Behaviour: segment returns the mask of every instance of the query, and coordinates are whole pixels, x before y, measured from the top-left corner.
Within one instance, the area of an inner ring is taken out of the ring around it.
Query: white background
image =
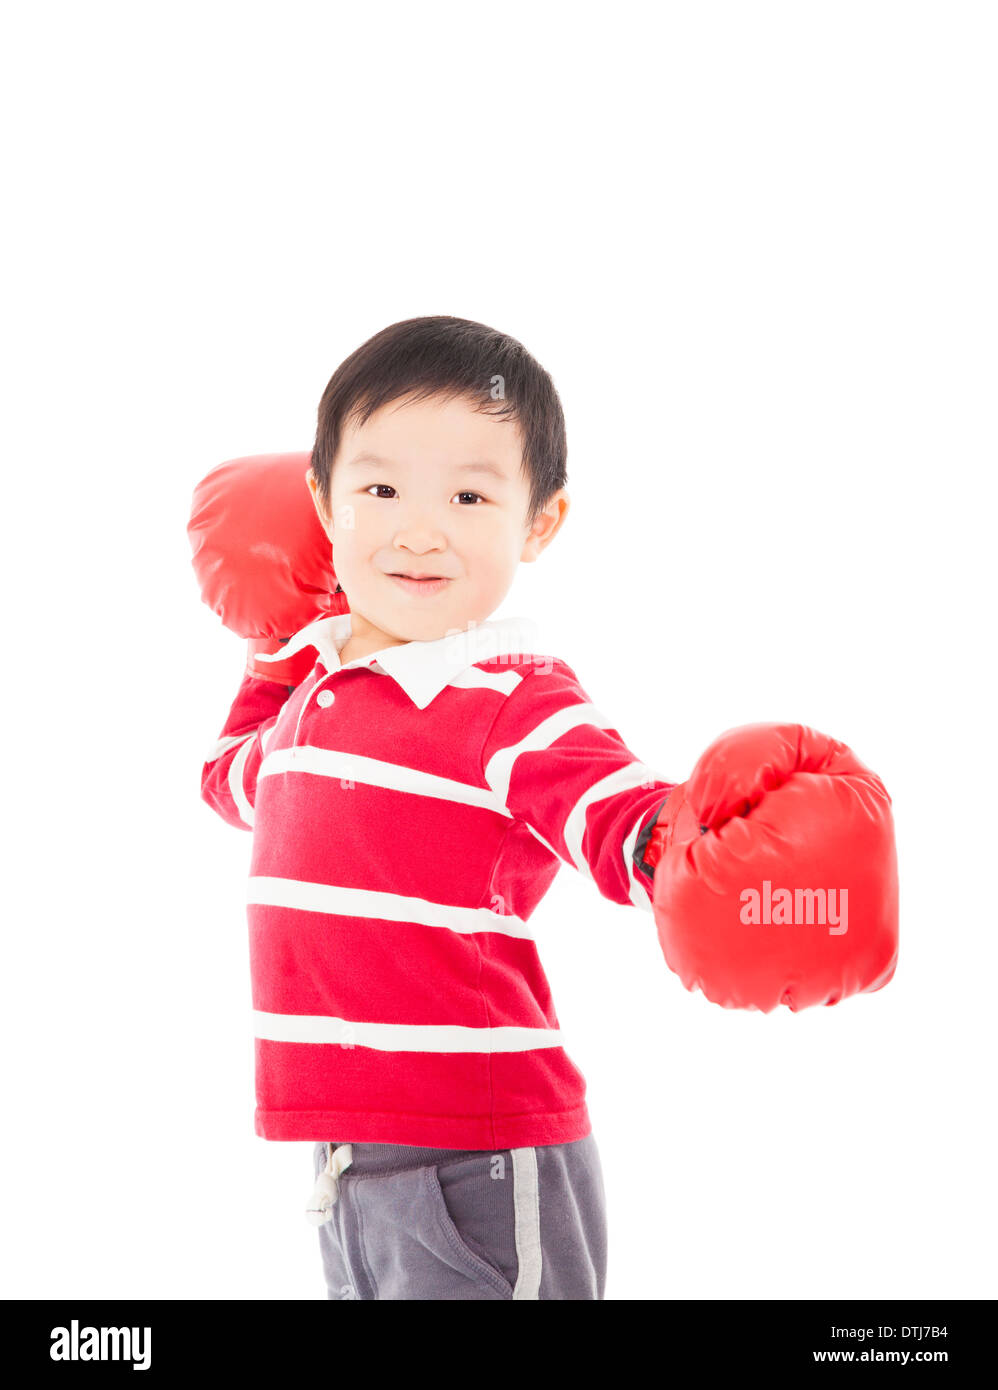
[[[556,379],[568,420],[570,520],[538,564],[523,567],[501,611],[532,615],[637,756],[678,781],[718,732],[757,719],[795,719],[842,738],[883,777],[894,799],[901,881],[901,964],[887,989],[817,1012],[738,1015],[688,993],[664,964],[650,915],[614,905],[566,867],[533,918],[571,1057],[583,1070],[609,1198],[609,1299],[994,1297],[994,589],[996,290],[994,7],[967,3],[294,4],[31,5],[5,12],[0,90],[3,112],[5,922],[2,941],[4,1297],[325,1299],[316,1235],[302,1215],[312,1184],[311,1146],[255,1138],[245,884],[252,838],[225,825],[199,797],[200,771],[242,677],[243,645],[200,600],[185,529],[194,485],[225,458],[311,446],[319,396],[338,363],[378,329],[412,315],[445,313],[482,321],[518,337]]]

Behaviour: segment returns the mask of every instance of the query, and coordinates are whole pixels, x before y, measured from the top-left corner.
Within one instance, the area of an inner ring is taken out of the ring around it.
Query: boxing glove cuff
[[[259,654],[270,655],[280,652],[290,639],[267,638],[248,638],[245,673],[256,678],[287,686],[292,689],[309,675],[316,663],[316,650],[311,646],[300,648],[284,661],[256,661]]]
[[[686,798],[686,783],[674,786],[653,817],[640,832],[633,853],[633,861],[638,871],[649,881],[653,881],[655,868],[665,850],[672,845],[686,843],[694,838],[703,831]]]

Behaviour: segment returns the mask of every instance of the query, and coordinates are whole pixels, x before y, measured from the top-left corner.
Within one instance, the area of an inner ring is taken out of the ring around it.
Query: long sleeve
[[[257,776],[270,734],[293,688],[246,674],[218,739],[210,750],[201,773],[201,796],[227,823],[237,828],[252,830],[253,826]]]
[[[592,879],[603,896],[619,904],[631,904],[650,912],[653,875],[636,867],[635,850],[647,842],[650,829],[673,786],[631,753],[611,721],[595,708],[572,670],[562,661],[552,661],[549,668],[537,668],[523,677],[500,709],[487,736],[482,755],[482,778],[508,813],[525,824],[554,855]]]

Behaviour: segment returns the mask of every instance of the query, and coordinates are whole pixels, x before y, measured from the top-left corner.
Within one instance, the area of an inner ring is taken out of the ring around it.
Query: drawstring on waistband
[[[326,1143],[327,1161],[324,1169],[318,1178],[305,1212],[306,1218],[312,1225],[319,1226],[331,1219],[333,1206],[337,1201],[339,1193],[339,1178],[342,1173],[352,1163],[352,1146],[348,1144],[341,1144],[334,1148],[331,1143]]]

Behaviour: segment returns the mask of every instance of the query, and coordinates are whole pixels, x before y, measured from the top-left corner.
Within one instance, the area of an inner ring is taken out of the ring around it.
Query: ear
[[[330,519],[323,511],[320,499],[318,495],[316,480],[311,468],[305,473],[305,479],[314,505],[321,524],[324,530],[329,531],[330,527]]]
[[[541,514],[537,517],[526,537],[520,559],[525,562],[533,562],[550,543],[566,519],[570,505],[570,499],[566,490],[561,489],[551,497]]]

